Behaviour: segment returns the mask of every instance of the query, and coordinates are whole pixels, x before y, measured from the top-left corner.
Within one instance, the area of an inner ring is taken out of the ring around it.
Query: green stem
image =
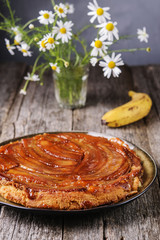
[[[91,24],[84,26],[79,32],[78,31],[76,35],[78,36],[79,35],[90,27],[94,27],[96,25],[92,24]]]
[[[15,26],[15,23],[13,13],[10,5],[9,0],[6,0],[6,3],[9,10],[12,22],[12,25]]]
[[[69,41],[68,54],[68,61],[70,61],[71,57],[72,45],[72,41]]]
[[[8,30],[0,27],[0,30],[5,31],[9,33],[10,33],[12,32]]]
[[[132,49],[126,49],[112,50],[108,51],[108,53],[117,52],[132,52],[141,51],[145,51],[148,49],[146,48],[134,48]]]
[[[41,53],[36,59],[33,66],[32,75],[35,73],[37,64],[41,56]]]
[[[34,27],[34,31],[36,31],[44,34],[45,32],[46,34],[46,30],[42,30],[36,27],[35,29]]]
[[[82,62],[83,64],[85,62],[90,55],[92,50],[90,50],[83,59]]]
[[[56,62],[59,61],[61,61],[65,63],[66,62],[63,58],[57,57]]]
[[[25,92],[29,83],[29,80],[26,80],[26,82],[23,88],[23,89]]]
[[[119,40],[124,39],[132,38],[138,36],[136,35],[122,35],[124,36],[120,36],[119,39]]]
[[[55,4],[54,0],[51,0],[51,2],[54,9]]]
[[[55,18],[53,25],[53,27],[56,25],[58,17],[58,15],[56,15]]]
[[[33,19],[29,21],[23,26],[22,30],[23,29],[26,28],[28,25],[35,21],[37,21],[37,19]]]
[[[53,49],[50,49],[49,52],[51,55],[52,56],[55,57],[56,56],[55,51],[53,51]],[[54,49],[55,50],[55,49]]]
[[[48,25],[46,25],[46,30],[48,33],[49,30]]]
[[[1,12],[0,15],[4,20],[8,20]]]
[[[44,65],[45,67],[46,63],[44,63],[42,64],[38,66],[37,65],[36,71],[38,71],[41,67],[42,69]]]
[[[80,43],[83,48],[85,55],[87,54],[87,50],[85,44],[84,46],[83,42],[78,38],[75,39]]]
[[[28,45],[32,45],[31,44],[34,40],[34,38],[33,38],[29,41]]]
[[[44,67],[43,68],[40,73],[40,81],[42,85],[43,83],[42,77],[44,73],[46,70],[47,69],[51,66],[47,65]]]
[[[75,68],[76,64],[77,66],[80,58],[78,53],[74,47],[73,50],[75,52],[76,58],[74,65]]]
[[[138,36],[136,35],[122,35],[124,36],[120,36],[118,40],[114,40],[113,43],[113,44],[119,41],[119,40],[132,38]]]

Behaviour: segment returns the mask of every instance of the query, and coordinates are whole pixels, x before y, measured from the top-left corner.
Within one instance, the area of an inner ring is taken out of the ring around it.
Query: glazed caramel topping
[[[108,140],[105,138],[92,136],[81,133],[61,133],[57,134],[47,134],[39,135],[8,144],[0,147],[0,176],[20,184],[25,185],[28,192],[37,191],[58,191],[87,191],[94,193],[98,187],[102,191],[110,188],[114,184],[120,184],[127,188],[126,182],[132,181],[132,178],[140,173],[142,169],[140,160],[135,154],[135,153],[126,146],[115,141]]]

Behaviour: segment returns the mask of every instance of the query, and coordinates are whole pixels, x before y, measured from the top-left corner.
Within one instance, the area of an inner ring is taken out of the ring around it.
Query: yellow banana
[[[148,94],[142,93],[137,93],[133,91],[129,91],[128,94],[132,99],[131,100],[125,104],[118,107],[104,114],[102,118],[102,124],[108,125],[110,127],[118,127],[126,125],[132,123],[141,119],[146,116],[147,116],[150,111],[152,105],[152,101]]]

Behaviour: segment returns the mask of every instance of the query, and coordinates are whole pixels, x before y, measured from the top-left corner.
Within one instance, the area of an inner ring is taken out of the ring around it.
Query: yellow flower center
[[[151,52],[151,48],[149,47],[147,47],[146,50],[147,52]]]
[[[96,40],[95,43],[95,47],[97,48],[101,48],[102,46],[102,41],[98,40]]]
[[[106,29],[109,31],[113,31],[114,27],[113,23],[109,23],[106,25]]]
[[[5,46],[8,48],[10,48],[10,45],[8,44]]]
[[[15,40],[14,39],[14,44],[17,45],[19,45],[19,42]]]
[[[18,34],[15,30],[14,33],[16,36]]]
[[[50,67],[53,69],[51,70],[55,70],[54,71],[58,68],[55,66]]]
[[[49,38],[48,39],[48,43],[53,44],[54,43],[54,39],[51,37]]]
[[[65,11],[61,8],[58,9],[61,14]]]
[[[97,15],[101,16],[102,14],[103,16],[104,10],[102,8],[98,8],[97,11]]]
[[[45,40],[44,39],[41,43],[41,45],[44,49],[46,46]]]
[[[20,50],[24,53],[27,53],[27,50],[24,49]]]
[[[108,64],[108,67],[111,69],[113,69],[116,65],[114,61],[110,61]]]
[[[49,15],[50,14],[47,13],[43,14],[43,17],[46,19],[50,18],[49,17]]]
[[[65,29],[64,27],[60,29],[60,33],[65,34],[66,34],[66,27]]]

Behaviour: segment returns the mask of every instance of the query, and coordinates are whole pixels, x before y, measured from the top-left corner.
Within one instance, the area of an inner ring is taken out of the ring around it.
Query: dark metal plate
[[[103,209],[110,208],[111,208],[125,204],[139,197],[147,191],[153,183],[156,177],[157,173],[157,169],[155,161],[146,151],[135,145],[126,140],[122,139],[131,149],[135,151],[138,156],[139,156],[142,162],[144,170],[143,179],[143,185],[137,194],[131,196],[126,199],[115,204],[105,205],[103,205],[96,207],[88,209],[76,210],[56,210],[52,209],[32,208],[28,208],[21,205],[7,200],[0,196],[0,204],[16,208],[16,209],[29,211],[41,213],[51,213],[62,214],[81,213],[99,211]],[[34,134],[21,137],[6,141],[1,143],[0,146],[7,144],[11,142],[19,140],[23,138],[26,138],[34,136],[40,134],[44,134],[42,133],[37,133],[39,134]],[[98,136],[108,138],[114,138],[113,136],[109,136],[105,134],[98,133],[92,132],[81,132],[92,136]],[[61,132],[48,132],[54,134],[59,133]],[[71,131],[74,132],[79,132],[81,131]]]

